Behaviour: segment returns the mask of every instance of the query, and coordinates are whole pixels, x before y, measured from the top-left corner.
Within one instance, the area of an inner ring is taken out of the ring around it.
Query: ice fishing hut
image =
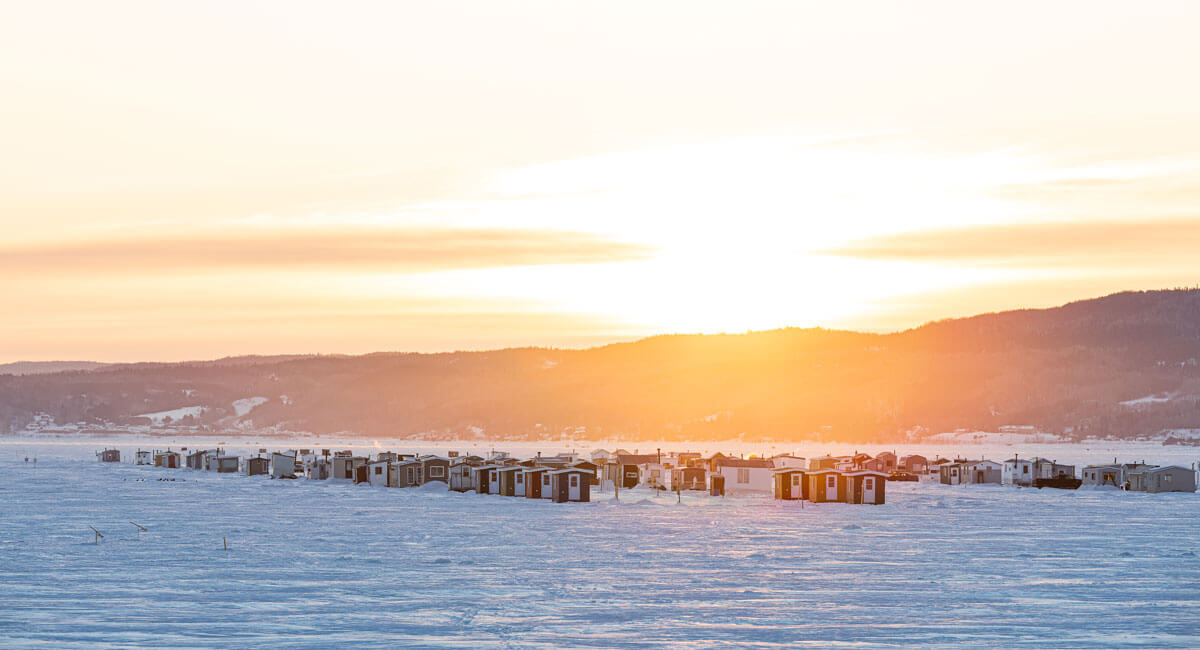
[[[331,478],[338,480],[357,480],[358,468],[365,466],[367,458],[363,457],[344,455],[339,455],[332,458],[332,473]]]
[[[449,488],[454,491],[461,492],[465,492],[474,489],[474,484],[473,469],[483,459],[476,457],[466,457],[462,458],[456,458],[449,466],[448,476],[449,480]]]
[[[600,479],[599,465],[586,460],[578,460],[569,464],[573,467],[586,470],[591,473],[590,483],[593,485],[599,485]]]
[[[900,457],[898,468],[911,473],[918,474],[926,472],[928,465],[928,461],[924,456],[916,454],[912,454]]]
[[[847,492],[848,480],[840,471],[832,469],[820,469],[807,472],[806,477],[809,483],[808,490],[808,500],[815,503],[828,502],[845,502],[847,498]]]
[[[151,465],[153,461],[151,452],[148,450],[142,450],[138,449],[136,453],[135,462],[136,465]]]
[[[1003,475],[1002,465],[993,461],[987,460],[979,460],[975,461],[969,461],[964,464],[962,468],[963,476],[961,482],[971,484],[1001,484]]]
[[[397,461],[392,465],[396,472],[397,477],[395,487],[405,488],[408,487],[417,487],[423,484],[424,480],[421,461],[413,459]]]
[[[538,498],[549,499],[552,495],[551,477],[549,473],[553,469],[546,467],[530,467],[523,469],[525,490],[525,497],[530,498]]]
[[[807,483],[805,477],[806,471],[798,467],[787,467],[774,471],[774,494],[776,499],[787,500],[802,500],[808,497]]]
[[[551,480],[552,500],[556,503],[569,502],[590,502],[590,472],[577,468],[568,468],[550,471]]]
[[[450,463],[449,459],[436,456],[425,456],[420,459],[422,470],[423,482],[427,482],[436,481],[445,483],[449,483],[449,473]]]
[[[245,469],[247,476],[266,475],[270,473],[269,469],[270,459],[263,457],[251,457],[246,460]]]
[[[1191,469],[1177,466],[1147,468],[1133,472],[1128,475],[1130,490],[1152,493],[1171,492],[1196,492],[1196,486],[1195,472]]]
[[[512,465],[496,469],[497,483],[497,493],[503,496],[516,497],[524,497],[526,492],[525,476],[524,472],[526,467],[519,465]]]
[[[168,468],[179,468],[181,455],[177,452],[169,451],[154,453],[153,462],[154,466]]]
[[[939,470],[939,482],[944,485],[959,485],[965,482],[964,478],[966,461],[961,461],[948,462],[940,465]]]
[[[473,482],[474,488],[477,494],[494,494],[498,488],[498,484],[495,472],[502,466],[496,465],[485,465],[473,468]]]
[[[216,460],[216,471],[219,473],[236,473],[239,469],[239,456],[219,456]]]
[[[707,489],[707,470],[702,467],[678,467],[671,470],[671,483],[672,489],[683,490],[694,490],[703,491]]]
[[[120,452],[116,449],[106,449],[101,451],[98,455],[100,462],[120,462]]]
[[[393,463],[390,459],[382,459],[374,461],[368,465],[368,481],[371,485],[379,487],[396,487],[395,483],[396,473]]]
[[[186,456],[186,466],[190,469],[194,469],[198,470],[203,469],[204,456],[205,452],[202,450],[196,450]]]
[[[881,471],[869,470],[859,470],[845,473],[844,477],[847,482],[847,503],[880,505],[885,503],[885,489],[887,474]]]
[[[745,459],[735,458],[730,458],[719,461],[715,474],[724,475],[726,488],[729,494],[746,493],[770,493],[772,489],[772,477],[774,466],[770,460],[758,458]]]
[[[895,452],[885,451],[875,455],[875,460],[880,461],[881,465],[880,470],[887,472],[896,470],[898,466],[898,461]]]
[[[214,450],[206,450],[203,457],[204,469],[207,471],[217,471],[218,467],[217,459],[221,456],[224,455],[220,449]]]
[[[274,478],[295,478],[295,456],[293,455],[276,452],[271,456],[271,476]]]
[[[308,472],[308,478],[311,480],[326,480],[330,478],[330,473],[331,464],[329,458],[322,456],[314,458]]]

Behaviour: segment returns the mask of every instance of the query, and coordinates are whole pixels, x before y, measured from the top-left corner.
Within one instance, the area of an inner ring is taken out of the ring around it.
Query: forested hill
[[[347,431],[374,437],[473,434],[499,438],[556,438],[567,428],[586,427],[588,436],[805,438],[818,431],[825,440],[886,441],[918,425],[936,432],[965,427],[993,430],[1002,425],[1031,424],[1049,431],[1125,437],[1152,434],[1167,428],[1200,427],[1200,289],[1122,293],[1050,309],[1014,311],[936,322],[908,331],[885,335],[815,329],[787,329],[735,335],[672,335],[583,350],[523,349],[435,354],[380,353],[361,356],[248,357],[196,363],[104,366],[93,370],[0,377],[0,430],[20,430],[41,411],[59,422],[147,423],[138,415],[195,407],[176,412],[174,421],[219,429],[248,424],[327,433]]]

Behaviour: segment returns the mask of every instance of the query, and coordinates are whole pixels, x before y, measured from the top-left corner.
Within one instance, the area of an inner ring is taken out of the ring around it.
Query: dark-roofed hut
[[[266,475],[269,474],[269,467],[270,459],[263,457],[251,457],[246,460],[245,466],[246,476]]]

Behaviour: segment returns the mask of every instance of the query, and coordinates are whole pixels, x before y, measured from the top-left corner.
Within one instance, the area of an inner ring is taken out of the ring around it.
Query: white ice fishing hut
[[[368,478],[371,485],[379,487],[397,487],[395,479],[396,475],[396,470],[391,459],[381,459],[369,464]]]
[[[273,478],[295,478],[295,456],[293,455],[274,452],[271,458],[271,474]]]

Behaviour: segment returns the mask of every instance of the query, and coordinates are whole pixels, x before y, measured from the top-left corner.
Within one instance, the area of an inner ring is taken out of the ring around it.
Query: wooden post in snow
[[[226,538],[224,536],[223,538],[222,537],[223,541],[224,550],[227,551],[228,551],[228,547]]]

